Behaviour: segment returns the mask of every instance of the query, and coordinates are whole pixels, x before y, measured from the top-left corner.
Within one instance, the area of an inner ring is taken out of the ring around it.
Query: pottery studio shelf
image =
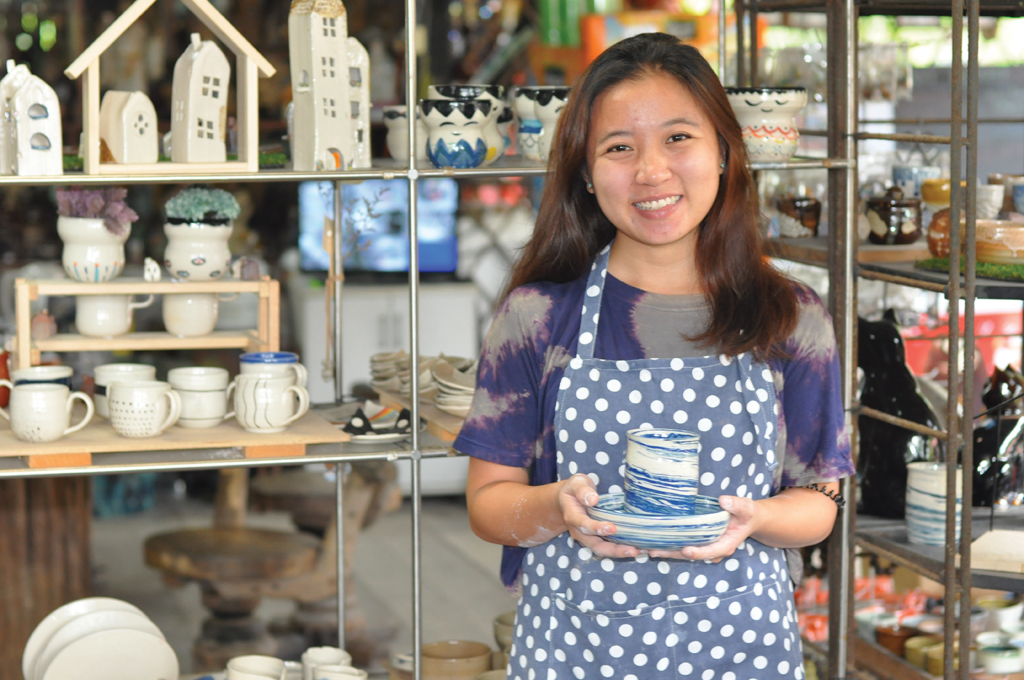
[[[465,419],[447,413],[441,410],[433,403],[425,399],[420,399],[420,417],[427,422],[427,431],[443,442],[451,442],[455,440]],[[393,393],[378,391],[382,405],[396,409],[411,408],[411,402],[409,397]]]
[[[139,278],[123,277],[108,282],[86,283],[66,279],[40,280],[16,279],[15,287],[17,335],[14,342],[15,366],[21,368],[40,363],[40,353],[49,351],[58,353],[84,351],[215,349],[235,348],[250,351],[278,351],[279,333],[279,283],[267,276],[255,281],[225,280],[198,282],[147,282]],[[253,293],[259,296],[258,325],[256,329],[233,331],[215,331],[203,336],[179,337],[166,332],[129,333],[111,338],[89,337],[77,334],[58,334],[46,339],[31,340],[31,302],[42,296],[200,294]]]
[[[793,238],[772,238],[767,240],[767,249],[769,256],[819,267],[828,267],[828,237]],[[886,246],[868,243],[858,244],[857,258],[859,263],[911,263],[930,257],[926,243],[920,241],[914,244]]]
[[[945,553],[945,546],[924,546],[908,543],[905,520],[883,519],[865,515],[857,515],[855,541],[864,551],[871,552],[942,584],[943,580]],[[972,539],[975,541],[991,529],[1021,530],[1024,525],[1024,507],[1014,507],[1008,510],[992,513],[991,508],[974,508],[972,515]],[[971,568],[971,587],[1020,592],[1024,592],[1024,573]]]
[[[859,276],[866,279],[879,280],[946,294],[950,277],[944,272],[927,271],[915,268],[913,263],[862,263],[858,264]],[[976,298],[1024,300],[1024,282],[1009,281],[978,276],[976,280]],[[965,281],[961,275],[961,292]]]

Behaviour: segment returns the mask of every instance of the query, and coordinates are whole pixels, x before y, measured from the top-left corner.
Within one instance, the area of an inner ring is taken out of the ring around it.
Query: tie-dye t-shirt
[[[514,290],[498,309],[480,356],[477,387],[469,414],[454,445],[456,450],[480,459],[504,465],[528,469],[533,486],[556,482],[555,404],[560,380],[570,359],[576,355],[582,303],[586,285],[586,277],[565,284],[533,283]],[[833,481],[854,474],[848,435],[844,427],[837,348],[831,319],[819,297],[808,287],[794,283],[799,305],[799,322],[783,349],[788,358],[770,361],[779,406],[777,451],[785,452],[775,472],[774,489]],[[669,296],[650,294],[608,275],[606,280],[595,347],[595,358],[614,360],[703,356],[716,353],[684,339],[703,330],[709,308],[699,296]],[[515,584],[525,549],[505,546],[501,572],[506,586]]]

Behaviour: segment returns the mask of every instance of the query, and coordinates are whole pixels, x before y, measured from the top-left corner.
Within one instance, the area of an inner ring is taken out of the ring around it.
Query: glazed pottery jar
[[[404,161],[409,157],[409,139],[407,117],[407,106],[401,105],[384,107],[383,112],[384,124],[387,130],[386,146],[393,159]],[[427,130],[417,109],[416,135],[417,139],[416,160],[421,161],[429,160],[426,151],[428,134]]]
[[[821,202],[815,198],[804,196],[786,196],[777,199],[776,206],[780,214],[779,219],[780,236],[787,237],[812,237],[816,235],[820,219],[821,207]]]
[[[163,228],[168,240],[163,263],[175,280],[204,281],[219,279],[229,272],[231,255],[228,245],[232,232],[233,224],[231,220],[218,220],[214,222],[185,222],[169,219]]]
[[[921,201],[914,198],[905,198],[900,187],[891,187],[885,195],[868,199],[866,214],[870,227],[869,240],[873,243],[887,245],[915,243],[921,235],[922,231]]]
[[[63,243],[62,262],[65,271],[70,278],[82,282],[105,282],[116,278],[123,270],[125,263],[125,254],[124,245],[130,234],[130,229],[123,229],[124,234],[117,235],[108,230],[102,218],[86,218],[59,216],[57,222],[57,232]]]
[[[571,89],[567,87],[554,86],[533,88],[536,94],[535,105],[536,114],[541,123],[543,129],[540,139],[540,160],[548,162],[551,147],[557,131],[557,123],[567,102]]]
[[[427,88],[429,97],[435,99],[460,100],[486,100],[492,103],[491,111],[487,115],[486,120],[482,127],[483,136],[488,148],[487,155],[481,165],[490,165],[503,155],[506,149],[505,138],[498,126],[498,119],[504,109],[504,87],[496,85],[432,85]]]
[[[795,154],[799,140],[799,135],[794,118],[807,103],[807,93],[805,87],[789,88],[758,87],[754,88],[726,88],[727,95],[741,128],[749,159],[753,162],[786,161]]]
[[[428,132],[427,154],[435,167],[472,168],[480,166],[486,158],[488,151],[482,128],[493,108],[492,102],[488,100],[459,100],[425,99],[420,101],[420,107]]]
[[[154,296],[150,294],[146,300],[139,302],[135,301],[133,295],[81,295],[76,300],[76,309],[75,322],[78,332],[84,336],[110,338],[126,334],[131,328],[134,310],[150,306],[154,301]]]
[[[976,255],[977,261],[986,263],[1016,265],[1024,263],[1024,224],[1014,222],[1007,220],[980,220],[976,220]]]
[[[534,88],[518,87],[514,100],[514,107],[519,120],[519,126],[516,138],[519,153],[529,160],[536,161],[541,160],[540,153],[540,137],[543,130],[541,122],[537,119],[535,103],[536,93]]]

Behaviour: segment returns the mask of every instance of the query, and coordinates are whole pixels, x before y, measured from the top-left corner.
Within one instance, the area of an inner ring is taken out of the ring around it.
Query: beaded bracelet
[[[802,488],[808,488],[819,492],[825,495],[835,502],[839,509],[844,508],[846,502],[844,497],[837,492],[830,491],[822,486],[815,483],[811,483],[803,486]]]

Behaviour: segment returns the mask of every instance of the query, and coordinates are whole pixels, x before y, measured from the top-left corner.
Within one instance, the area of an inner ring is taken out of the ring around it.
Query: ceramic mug
[[[111,424],[119,435],[132,438],[143,438],[159,435],[174,425],[180,416],[182,403],[180,397],[167,382],[152,380],[132,380],[115,382],[108,386],[108,406]]]
[[[491,101],[483,99],[469,100],[426,99],[419,101],[419,107],[428,132],[427,154],[434,167],[472,168],[480,166],[488,157],[488,145],[483,135],[483,128],[495,107]]]
[[[308,381],[308,371],[298,360],[298,355],[291,352],[255,352],[242,354],[240,358],[240,374],[257,373],[266,373],[279,377],[292,377],[295,385],[306,388]]]
[[[535,104],[536,116],[542,126],[543,131],[540,137],[540,160],[547,162],[550,154],[550,150],[557,132],[557,124],[568,100],[570,91],[570,87],[551,86],[533,88],[535,95]]]
[[[303,680],[313,680],[314,668],[318,666],[350,666],[352,661],[351,655],[346,651],[336,647],[324,646],[307,648],[301,657],[303,669]]]
[[[233,396],[234,411],[227,414],[225,418],[233,417],[245,430],[255,433],[275,433],[284,431],[288,426],[306,414],[310,406],[309,395],[305,388],[294,384],[293,378],[264,373],[244,373],[238,375],[228,387],[228,397]]]
[[[945,545],[946,491],[946,480],[947,472],[945,463],[923,462],[909,463],[906,492],[906,517],[908,540],[911,544],[940,546]],[[957,491],[955,529],[956,542],[960,540],[962,505],[962,468],[956,468],[956,487]]]
[[[74,370],[71,366],[59,365],[55,366],[33,366],[14,370],[11,374],[11,380],[16,385],[24,384],[53,383],[65,385],[70,389]]]
[[[401,161],[407,160],[409,155],[409,134],[407,118],[407,107],[403,105],[383,107],[383,113],[384,123],[387,130],[386,143],[387,148],[392,158]],[[428,133],[417,108],[416,133],[417,142],[416,155],[416,161],[425,161],[429,160],[426,152]]]
[[[28,442],[49,442],[59,440],[64,436],[82,429],[91,421],[94,413],[94,407],[90,398],[82,392],[71,392],[67,385],[52,383],[32,383],[16,385],[7,380],[0,380],[0,386],[8,387],[11,391],[8,410],[0,409],[0,416],[9,421],[14,435],[20,440]],[[75,399],[80,400],[86,405],[86,416],[74,426],[69,425]]]
[[[259,655],[248,655],[231,658],[226,665],[226,680],[284,680],[286,671],[284,662],[278,658]]]
[[[109,412],[107,400],[107,389],[110,384],[119,380],[156,380],[156,368],[150,365],[133,363],[111,363],[97,366],[94,370],[94,389],[93,398],[97,415],[104,418],[109,418]]]
[[[76,310],[75,321],[78,332],[85,336],[110,338],[126,334],[131,328],[134,310],[150,306],[154,301],[154,295],[149,295],[145,301],[136,302],[133,295],[83,295],[76,298]]]
[[[539,119],[537,119],[535,101],[536,95],[533,88],[518,87],[513,102],[515,111],[519,119],[519,126],[516,137],[516,142],[519,153],[529,160],[540,161],[540,138],[543,131],[543,127]]]
[[[179,337],[194,337],[207,335],[213,331],[217,322],[219,311],[219,302],[235,299],[238,295],[223,297],[215,293],[203,293],[201,294],[168,294],[163,296],[162,315],[165,328],[168,332]]]
[[[367,671],[350,666],[333,664],[335,665],[318,665],[314,668],[312,680],[367,680],[368,676]]]
[[[892,178],[893,184],[899,187],[907,198],[921,198],[921,190],[923,182],[928,179],[936,179],[941,178],[941,168],[934,166],[922,166],[906,164],[894,164],[892,170]]]
[[[983,185],[979,184],[977,188],[976,201],[976,215],[977,219],[995,219],[1001,210],[1004,202],[1005,186],[1001,185]]]
[[[186,428],[203,428],[214,427],[222,422],[227,412],[227,389],[229,382],[229,375],[226,369],[215,367],[186,367],[173,369],[168,372],[168,382],[181,399],[181,413],[176,425]]]
[[[498,119],[504,109],[504,88],[499,85],[478,85],[451,84],[447,85],[428,85],[428,96],[433,99],[460,100],[486,100],[492,103],[491,110],[482,126],[482,135],[488,148],[487,153],[482,165],[486,166],[493,163],[504,154],[506,147],[504,134],[499,130]]]
[[[666,429],[635,429],[627,431],[624,495],[625,507],[631,512],[643,514],[693,514],[698,487],[700,442],[698,435],[685,431]]]

